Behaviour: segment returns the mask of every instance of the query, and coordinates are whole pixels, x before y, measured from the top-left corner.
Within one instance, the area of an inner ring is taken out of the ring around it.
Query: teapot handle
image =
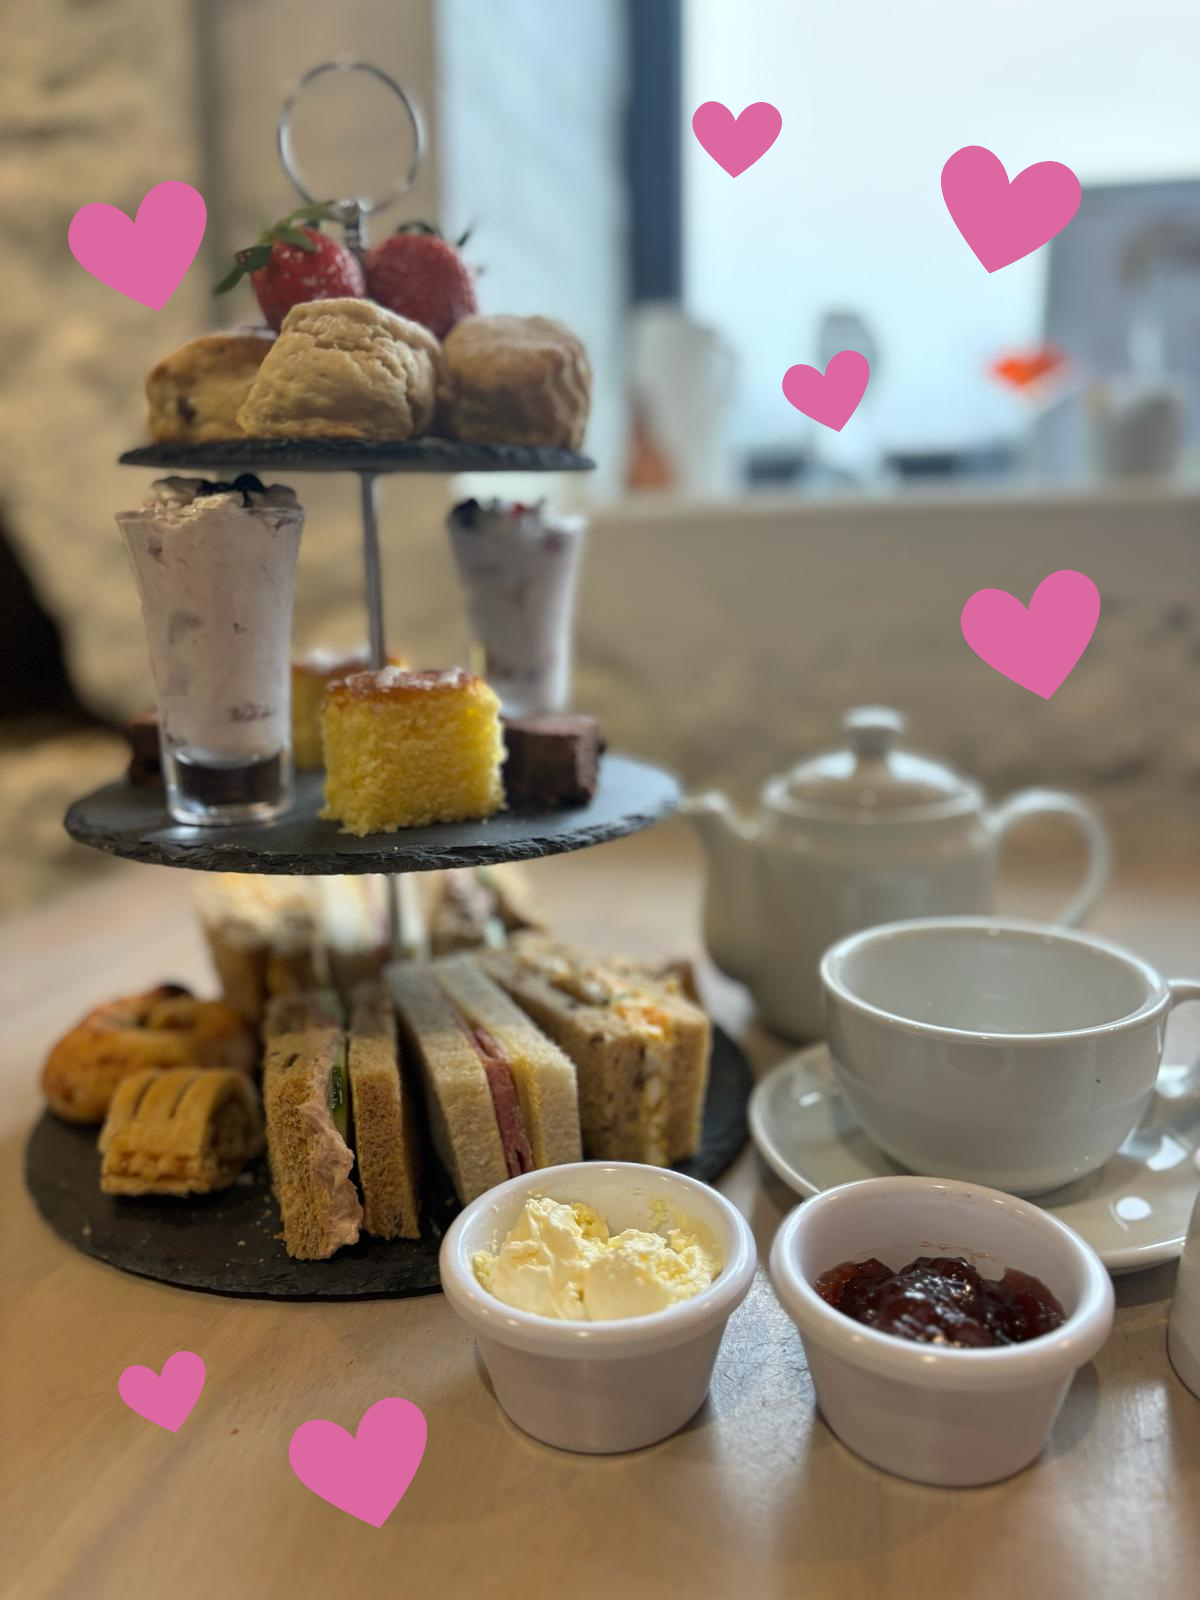
[[[1088,862],[1083,882],[1076,894],[1054,919],[1059,925],[1072,926],[1080,924],[1092,911],[1108,880],[1111,864],[1111,850],[1108,832],[1097,810],[1084,800],[1064,792],[1032,788],[1012,795],[991,810],[987,815],[988,827],[998,839],[1020,822],[1037,815],[1056,815],[1069,819],[1084,836],[1088,854]]]

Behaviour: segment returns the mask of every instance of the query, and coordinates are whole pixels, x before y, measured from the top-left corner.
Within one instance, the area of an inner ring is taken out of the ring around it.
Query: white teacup
[[[866,930],[834,944],[821,961],[828,1047],[838,1080],[849,1106],[869,1136],[893,1158],[913,1172],[980,1183],[1021,1195],[1042,1193],[1096,1170],[1115,1152],[1140,1121],[1152,1096],[1163,1052],[1166,1017],[1173,1004],[1200,999],[1200,981],[1167,980],[1140,958],[1100,938],[1062,928],[1008,919],[951,917],[914,920]]]

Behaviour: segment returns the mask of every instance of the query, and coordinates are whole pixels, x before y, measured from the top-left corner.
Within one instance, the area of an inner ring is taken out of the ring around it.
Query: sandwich
[[[349,876],[317,876],[307,880],[312,901],[315,942],[323,974],[347,1007],[358,985],[380,974],[389,954],[389,879],[380,876],[366,874]]]
[[[398,963],[387,968],[387,981],[398,1010],[406,1054],[416,1065],[423,1090],[434,1147],[464,1204],[512,1175],[580,1159],[581,1145],[575,1069],[571,1062],[487,976],[476,957],[462,952],[431,963]]]
[[[306,994],[278,996],[269,1003],[263,1025],[264,1061],[262,1088],[269,1162],[282,1217],[284,1246],[291,1257],[306,1260],[326,1259],[343,1246],[357,1241],[364,1214],[350,1174],[355,1161],[349,1144],[349,1110],[346,1081],[346,1044],[340,1007],[332,993],[320,991]]]
[[[353,993],[348,1051],[348,1081],[354,1144],[363,1202],[363,1231],[380,1238],[419,1238],[419,1139],[414,1098],[402,1072],[397,1052],[397,1033],[394,1009],[385,985],[375,980],[362,985]]]
[[[523,874],[516,863],[496,866],[451,869],[425,876],[431,879],[428,913],[430,951],[435,958],[462,949],[504,946],[513,930],[539,927]]]
[[[273,996],[299,993],[314,989],[322,979],[317,956],[316,918],[310,890],[304,880],[282,876],[224,873],[200,875],[194,898],[225,1002],[250,1022],[258,1023]]]
[[[599,957],[535,934],[522,933],[506,949],[484,953],[479,960],[485,971],[572,1060],[577,1072],[583,1146],[589,1157],[666,1166],[697,1154],[711,1051],[711,1026],[707,1015],[683,993],[680,983],[653,977],[628,960]]]
[[[259,1023],[271,998],[332,987],[347,1008],[357,985],[378,976],[392,952],[392,896],[396,899],[400,954],[415,956],[424,952],[424,914],[417,891],[407,877],[393,878],[375,875],[336,875],[305,878],[243,874],[207,874],[196,890],[196,903],[226,1003],[250,1021]]]

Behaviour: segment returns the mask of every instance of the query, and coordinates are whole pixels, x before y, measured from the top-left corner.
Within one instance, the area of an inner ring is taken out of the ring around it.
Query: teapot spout
[[[698,832],[707,858],[707,873],[703,907],[704,940],[711,960],[729,977],[752,985],[757,963],[758,930],[761,922],[758,900],[757,847],[758,824],[741,819],[724,795],[710,792],[685,799],[682,809]]]

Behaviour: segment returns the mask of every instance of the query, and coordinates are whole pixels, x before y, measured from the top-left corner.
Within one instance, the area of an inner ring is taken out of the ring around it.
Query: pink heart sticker
[[[841,351],[830,360],[824,373],[809,365],[793,365],[784,376],[782,386],[784,395],[792,406],[819,423],[840,432],[857,408],[865,391],[870,375],[869,363],[863,355],[854,351]]]
[[[693,115],[692,125],[695,136],[702,147],[731,177],[736,177],[753,165],[771,148],[781,131],[782,119],[778,110],[768,102],[756,102],[746,107],[736,119],[722,102],[710,101],[701,105]]]
[[[189,270],[205,233],[206,205],[198,191],[184,181],[168,180],[150,189],[140,203],[134,220],[118,208],[100,201],[86,205],[76,212],[69,227],[68,242],[72,255],[89,274],[119,293],[150,309],[161,310]]]
[[[123,1370],[118,1381],[118,1391],[121,1399],[132,1411],[167,1431],[176,1432],[192,1411],[204,1387],[206,1376],[205,1363],[196,1353],[182,1350],[168,1358],[159,1374],[147,1366],[133,1365]]]
[[[300,1425],[291,1438],[288,1455],[292,1471],[309,1490],[337,1508],[376,1527],[381,1527],[407,1490],[421,1462],[427,1441],[427,1423],[419,1407],[406,1399],[391,1397],[375,1402],[363,1415],[355,1436],[328,1420],[314,1419]]]
[[[1081,199],[1081,184],[1071,168],[1054,161],[1039,162],[1024,169],[1010,183],[1001,161],[984,146],[967,146],[954,153],[942,168],[941,187],[946,207],[967,244],[990,274],[1037,250],[1065,228],[1077,212]]]
[[[1095,630],[1100,610],[1100,595],[1092,580],[1078,571],[1064,569],[1050,574],[1038,584],[1027,608],[1006,591],[994,589],[979,590],[969,598],[961,613],[961,630],[968,645],[984,662],[1009,679],[1045,699],[1051,698],[1079,661]]]

